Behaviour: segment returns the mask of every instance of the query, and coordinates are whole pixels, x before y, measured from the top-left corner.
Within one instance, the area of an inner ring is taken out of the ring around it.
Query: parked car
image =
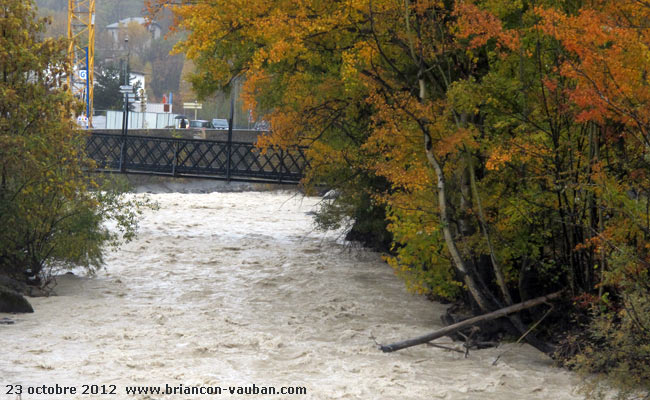
[[[212,124],[214,128],[214,129],[221,130],[228,130],[229,128],[228,120],[226,119],[212,119]]]
[[[197,129],[213,129],[213,126],[211,122],[206,120],[191,120],[189,126],[190,128]]]

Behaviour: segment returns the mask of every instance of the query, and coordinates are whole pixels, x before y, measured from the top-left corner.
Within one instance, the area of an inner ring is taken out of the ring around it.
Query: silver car
[[[212,123],[206,120],[191,120],[189,126],[191,128],[213,129],[213,127]]]

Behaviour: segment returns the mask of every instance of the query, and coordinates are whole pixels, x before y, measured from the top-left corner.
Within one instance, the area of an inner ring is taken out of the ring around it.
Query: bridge
[[[293,147],[286,149],[268,148],[264,153],[252,143],[233,141],[142,136],[102,133],[93,133],[88,136],[86,149],[88,156],[97,163],[96,172],[140,174],[250,182],[296,184],[300,181],[308,164],[303,147]]]

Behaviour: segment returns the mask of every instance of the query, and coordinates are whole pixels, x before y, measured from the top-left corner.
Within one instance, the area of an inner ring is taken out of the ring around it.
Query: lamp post
[[[126,146],[128,126],[128,111],[129,93],[133,93],[133,87],[129,83],[129,65],[130,49],[127,53],[127,58],[124,64],[124,85],[120,86],[120,92],[124,94],[124,106],[122,130],[122,141],[120,153],[120,170],[125,173],[126,170],[126,159],[127,153]],[[128,48],[128,35],[124,41]]]
[[[120,91],[124,94],[124,108],[122,126],[122,133],[125,137],[127,135],[128,127],[128,115],[129,91],[132,92],[132,88],[129,81],[130,81],[129,65],[130,57],[130,48],[128,45],[129,39],[127,34],[124,40],[125,46],[127,49],[127,55],[126,62],[123,61],[124,73],[124,85],[120,87]]]
[[[129,84],[129,79],[128,72],[130,57],[130,53],[129,38],[127,34],[124,39],[125,46],[127,50],[127,57],[125,67],[125,80],[124,84],[127,85]]]
[[[230,182],[231,174],[232,148],[232,136],[234,117],[235,93],[236,85],[235,87],[236,80],[235,80],[231,89],[230,96],[230,113],[228,126],[227,149],[227,181]]]

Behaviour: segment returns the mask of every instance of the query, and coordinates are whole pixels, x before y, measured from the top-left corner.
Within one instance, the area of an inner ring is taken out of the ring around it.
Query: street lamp
[[[126,143],[128,127],[128,109],[129,93],[133,93],[133,87],[129,83],[129,66],[130,48],[127,54],[127,58],[126,62],[124,66],[124,73],[125,79],[124,85],[120,86],[120,92],[124,94],[124,106],[122,130],[123,140],[120,153],[120,169],[123,173],[126,169],[126,158],[127,154],[126,147]],[[128,47],[128,36],[126,36],[124,40],[126,46]]]
[[[124,39],[124,43],[127,50],[127,58],[126,63],[124,67],[125,68],[124,72],[125,80],[124,84],[129,86],[129,78],[128,73],[130,57],[130,53],[129,38],[127,34]]]
[[[120,92],[124,93],[124,105],[122,129],[122,134],[125,135],[127,134],[128,126],[128,112],[129,92],[132,92],[132,87],[130,84],[129,68],[130,54],[130,48],[128,45],[129,39],[127,34],[124,39],[125,46],[127,49],[127,56],[126,61],[124,64],[124,85],[120,87]]]

